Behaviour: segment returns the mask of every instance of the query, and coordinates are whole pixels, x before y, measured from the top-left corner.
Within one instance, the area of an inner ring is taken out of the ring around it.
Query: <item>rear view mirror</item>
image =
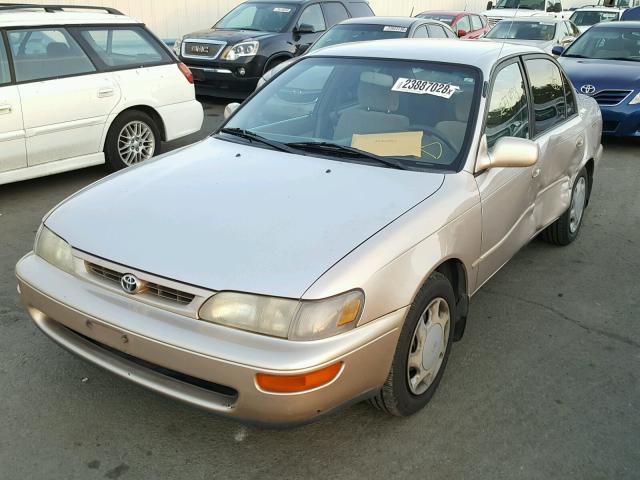
[[[561,56],[565,49],[563,46],[554,46],[552,49],[552,54],[555,56]]]
[[[537,163],[539,155],[539,148],[537,144],[531,140],[514,137],[501,137],[495,144],[490,152],[487,147],[487,142],[486,135],[483,135],[475,170],[478,173],[491,168],[520,168],[532,166]]]
[[[223,116],[225,120],[226,120],[231,117],[236,110],[240,107],[240,103],[234,102],[227,105],[224,110]]]
[[[491,1],[489,1],[486,6],[486,10],[491,10],[493,7],[493,2]]]

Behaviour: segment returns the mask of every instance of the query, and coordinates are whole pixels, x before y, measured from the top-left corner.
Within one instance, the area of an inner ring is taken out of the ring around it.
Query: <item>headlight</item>
[[[178,38],[175,42],[173,48],[174,53],[178,56],[182,55],[181,54],[181,51],[183,40],[182,38]]]
[[[250,41],[241,43],[229,48],[223,56],[224,60],[235,60],[240,57],[253,56],[257,54],[259,47],[259,41]]]
[[[294,340],[315,340],[332,336],[354,328],[360,316],[364,302],[364,294],[360,291],[352,291],[329,299],[310,301],[301,301],[231,292],[221,292],[210,298],[200,309],[199,316],[202,320],[263,334]]]
[[[640,104],[640,92],[628,103],[631,105],[633,105]]]
[[[73,259],[71,246],[65,241],[43,225],[40,230],[36,238],[34,250],[35,254],[54,266],[68,273],[73,273]]]

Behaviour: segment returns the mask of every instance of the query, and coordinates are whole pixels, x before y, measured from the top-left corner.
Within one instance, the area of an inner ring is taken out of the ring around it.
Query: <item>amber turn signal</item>
[[[300,375],[273,375],[260,373],[256,375],[256,380],[259,387],[264,391],[276,393],[291,393],[307,391],[327,384],[334,380],[342,368],[342,361],[320,370]]]

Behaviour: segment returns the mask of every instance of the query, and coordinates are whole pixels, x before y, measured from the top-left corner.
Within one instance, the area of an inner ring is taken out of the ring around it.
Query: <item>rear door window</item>
[[[543,133],[562,121],[566,118],[566,106],[565,91],[561,74],[557,66],[549,60],[541,58],[525,60],[526,68],[529,76],[534,106],[535,118],[535,130],[537,134]]]
[[[9,67],[8,57],[2,37],[0,35],[0,85],[10,83],[11,79]]]
[[[429,36],[432,38],[447,38],[447,36],[444,30],[441,26],[437,25],[429,25],[428,28]]]
[[[82,38],[90,49],[107,68],[128,67],[134,67],[167,62],[171,60],[169,56],[152,36],[141,27],[111,27],[103,28],[79,28]]]
[[[472,31],[482,30],[480,29],[484,28],[480,17],[476,15],[471,15]]]
[[[323,6],[327,28],[328,28],[344,20],[349,18],[349,14],[343,5],[339,3],[335,2],[324,3]]]
[[[66,29],[51,28],[35,30],[17,30],[8,32],[9,44],[13,58],[16,77],[17,82],[41,80],[96,72],[95,66]]]

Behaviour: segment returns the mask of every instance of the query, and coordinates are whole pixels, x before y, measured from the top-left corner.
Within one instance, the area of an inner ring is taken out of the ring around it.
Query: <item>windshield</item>
[[[315,145],[347,147],[352,154],[355,149],[392,160],[404,168],[417,169],[457,169],[465,150],[475,118],[472,113],[478,88],[482,83],[476,69],[450,64],[437,64],[418,61],[314,57],[304,57],[266,85],[230,119],[223,130],[253,134],[290,148],[311,148]],[[347,156],[343,147],[335,157],[345,161],[368,161]],[[252,145],[265,147],[263,143],[256,142]],[[228,136],[231,141],[240,141]],[[225,139],[224,133],[217,133]]]
[[[636,28],[601,28],[595,27],[588,30],[579,37],[566,51],[562,56],[571,57],[622,60],[635,61],[640,61],[640,29]]]
[[[539,10],[546,10],[545,5],[545,0],[499,0],[494,8],[520,9]]]
[[[336,25],[324,34],[309,50],[309,52],[332,45],[346,43],[361,41],[402,38],[407,37],[408,28],[389,25],[373,25],[347,24],[345,25]]]
[[[230,12],[214,25],[214,28],[225,29],[250,30],[270,32],[283,32],[292,19],[297,9],[295,5],[284,3],[261,3],[244,3],[238,6]]]
[[[603,22],[617,21],[619,18],[619,12],[594,11],[575,11],[569,19],[577,26],[591,26]]]
[[[485,37],[489,39],[511,39],[528,40],[549,41],[554,39],[556,26],[554,22],[534,21],[529,22],[521,21],[516,21],[502,20],[495,25],[495,27],[488,32]]]
[[[451,26],[456,16],[452,15],[433,13],[429,13],[427,14],[421,14],[417,16],[421,18],[437,20],[447,24]]]

